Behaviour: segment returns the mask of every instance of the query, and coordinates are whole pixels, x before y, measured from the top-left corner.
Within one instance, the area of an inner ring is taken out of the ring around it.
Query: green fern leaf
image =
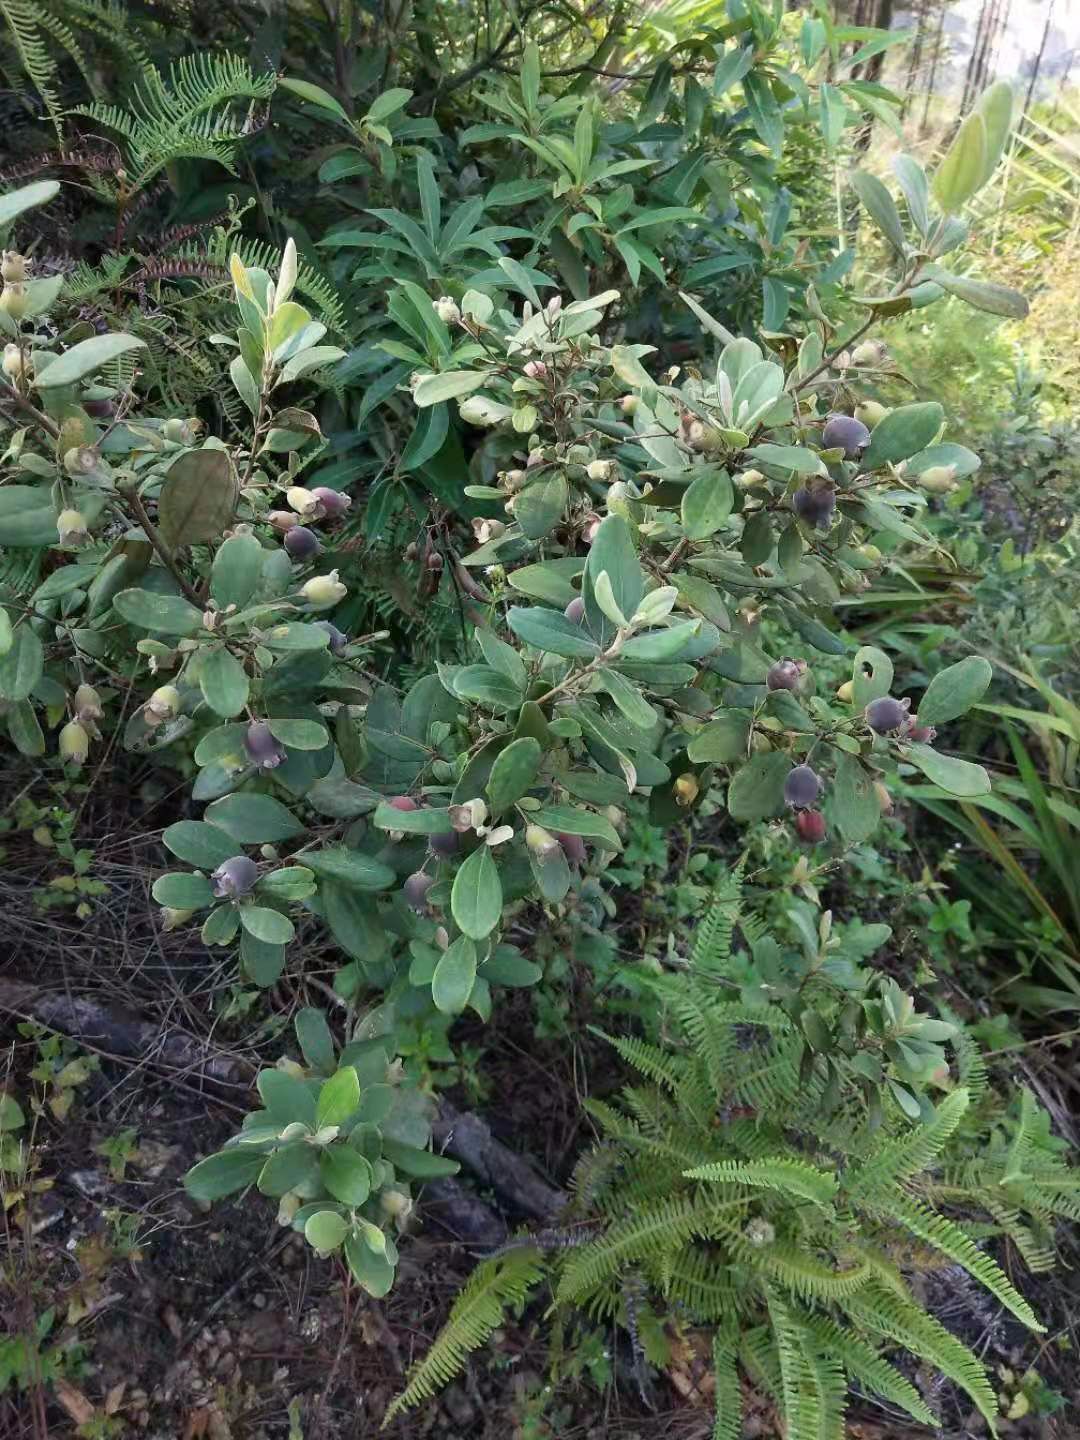
[[[713,1353],[715,1389],[715,1417],[712,1440],[741,1440],[743,1410],[741,1388],[737,1371],[735,1338],[726,1327],[717,1330],[713,1339]]]
[[[1026,1325],[1037,1333],[1045,1333],[1045,1327],[1040,1324],[1027,1302],[1014,1287],[994,1260],[979,1249],[956,1223],[938,1214],[921,1201],[905,1196],[898,1191],[886,1212],[900,1221],[914,1234],[964,1267]]]
[[[984,1368],[976,1356],[935,1318],[910,1300],[872,1286],[859,1294],[845,1298],[841,1306],[851,1320],[892,1340],[933,1366],[968,1393],[993,1430],[997,1409],[996,1398]]]
[[[819,1350],[832,1356],[856,1380],[865,1388],[907,1411],[916,1421],[935,1427],[939,1422],[912,1384],[891,1364],[879,1356],[872,1346],[858,1335],[820,1314],[803,1312],[799,1316],[800,1324],[813,1338],[814,1343]]]
[[[764,1187],[799,1196],[820,1205],[827,1206],[836,1195],[839,1187],[835,1177],[801,1161],[777,1156],[751,1162],[723,1161],[713,1162],[683,1171],[684,1178],[705,1180],[728,1184],[741,1184]]]
[[[476,1268],[455,1302],[445,1325],[428,1352],[411,1373],[407,1386],[391,1403],[383,1420],[386,1425],[396,1414],[429,1398],[456,1377],[463,1367],[467,1355],[484,1344],[503,1321],[507,1309],[521,1304],[544,1276],[535,1251],[527,1248],[483,1262]]]
[[[961,1087],[949,1094],[937,1109],[935,1116],[928,1124],[917,1126],[907,1133],[878,1145],[868,1160],[846,1171],[843,1178],[844,1189],[857,1202],[886,1193],[895,1182],[904,1180],[924,1170],[935,1159],[956,1129],[968,1105],[968,1092]]]

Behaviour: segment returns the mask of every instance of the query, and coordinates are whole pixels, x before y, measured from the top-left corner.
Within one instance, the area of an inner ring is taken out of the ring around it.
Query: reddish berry
[[[796,829],[801,839],[808,843],[816,843],[824,840],[827,832],[824,816],[819,811],[811,810],[803,810],[798,813],[795,818]]]

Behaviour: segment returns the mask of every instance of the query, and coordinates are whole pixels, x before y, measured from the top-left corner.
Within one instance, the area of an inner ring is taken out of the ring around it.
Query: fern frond
[[[715,1415],[712,1440],[740,1440],[742,1433],[742,1395],[737,1368],[734,1338],[726,1327],[721,1327],[714,1333],[713,1344]]]
[[[916,1421],[935,1427],[939,1422],[912,1384],[892,1365],[877,1354],[872,1345],[850,1330],[819,1313],[803,1312],[799,1315],[800,1324],[811,1335],[816,1346],[821,1351],[829,1354],[865,1389],[902,1408]]]
[[[445,1325],[428,1352],[411,1373],[408,1383],[387,1409],[384,1424],[400,1412],[429,1398],[459,1374],[469,1353],[480,1348],[503,1321],[506,1309],[523,1303],[532,1289],[543,1279],[544,1274],[534,1251],[514,1251],[497,1259],[482,1262],[473,1273],[454,1303]]]
[[[942,1018],[957,1027],[952,1042],[959,1082],[967,1089],[972,1107],[980,1102],[987,1092],[989,1085],[989,1073],[981,1048],[957,1015],[946,1007],[942,1007]]]
[[[968,1091],[958,1087],[950,1093],[938,1107],[934,1117],[929,1123],[917,1126],[905,1134],[882,1143],[878,1142],[875,1151],[868,1160],[847,1170],[844,1176],[844,1189],[857,1202],[883,1194],[894,1184],[924,1171],[940,1152],[956,1129],[968,1105]]]
[[[604,1035],[604,1037],[623,1059],[648,1078],[663,1086],[673,1093],[677,1091],[682,1077],[682,1068],[673,1055],[636,1037],[615,1037]]]
[[[745,1296],[735,1285],[729,1262],[708,1248],[701,1246],[687,1246],[672,1258],[669,1268],[669,1297],[675,1303],[682,1306],[697,1320],[708,1322],[737,1316],[741,1306],[745,1309]]]
[[[56,91],[57,67],[41,32],[40,19],[36,6],[29,0],[0,0],[0,15],[6,21],[16,52],[31,83],[40,96],[59,137],[62,133],[60,102]]]
[[[808,1345],[806,1331],[800,1326],[800,1338],[809,1385],[805,1387],[801,1420],[803,1433],[811,1440],[844,1440],[846,1431],[844,1422],[848,1391],[845,1374],[839,1362],[830,1355],[820,1353]]]
[[[124,136],[126,142],[130,189],[140,191],[173,160],[186,157],[214,160],[234,174],[236,145],[252,130],[252,104],[268,101],[276,85],[275,74],[255,75],[246,61],[237,55],[197,53],[184,57],[164,75],[152,67],[145,71],[127,110],[94,102],[73,111]],[[237,102],[248,101],[247,113],[241,114]]]
[[[978,1197],[1004,1234],[1013,1242],[1031,1273],[1044,1273],[1053,1269],[1056,1263],[1056,1255],[1052,1245],[1042,1243],[1028,1226],[1023,1223],[1017,1210],[1000,1203],[999,1198],[984,1191]]]
[[[750,1162],[724,1161],[713,1162],[683,1171],[684,1178],[705,1180],[727,1184],[741,1184],[764,1187],[799,1196],[820,1205],[827,1206],[836,1195],[839,1187],[836,1178],[804,1162],[779,1156]]]
[[[714,976],[725,976],[731,956],[734,931],[739,921],[742,901],[742,882],[743,864],[741,860],[734,870],[718,881],[704,915],[699,921],[690,960],[691,970]]]
[[[851,1296],[869,1284],[872,1278],[870,1268],[863,1260],[845,1269],[833,1269],[793,1243],[778,1241],[753,1253],[756,1263],[786,1289],[803,1301],[833,1302]]]
[[[921,1201],[908,1197],[897,1191],[884,1212],[895,1218],[915,1235],[961,1265],[1023,1323],[1036,1332],[1045,1333],[1045,1327],[1040,1324],[1027,1302],[1014,1287],[994,1260],[979,1249],[971,1239],[956,1223],[937,1213]]]
[[[618,1273],[628,1262],[655,1257],[660,1247],[678,1248],[694,1236],[707,1237],[714,1232],[719,1212],[737,1207],[741,1202],[719,1202],[706,1196],[669,1198],[649,1208],[644,1207],[612,1225],[601,1238],[569,1257],[559,1281],[556,1299],[559,1304],[574,1302]]]
[[[872,1286],[861,1293],[844,1299],[842,1307],[850,1319],[892,1340],[939,1370],[969,1395],[990,1425],[992,1433],[997,1410],[996,1398],[984,1368],[976,1356],[934,1317],[910,1300]]]

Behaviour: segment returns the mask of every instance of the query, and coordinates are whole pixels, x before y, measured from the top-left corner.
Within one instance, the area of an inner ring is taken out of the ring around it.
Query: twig
[[[204,602],[195,588],[188,582],[150,519],[142,500],[134,488],[124,488],[120,493],[146,535],[149,542],[167,569],[176,580],[186,598],[199,608],[203,608]]]

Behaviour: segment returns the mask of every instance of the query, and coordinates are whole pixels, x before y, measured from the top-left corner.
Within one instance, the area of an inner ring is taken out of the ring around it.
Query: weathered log
[[[202,1087],[238,1100],[250,1086],[255,1071],[245,1062],[176,1027],[161,1028],[122,1008],[103,1004],[95,998],[40,988],[31,984],[0,977],[0,1010],[57,1030],[109,1055],[143,1060],[182,1079],[187,1087]]]
[[[567,1201],[566,1193],[546,1181],[535,1170],[527,1158],[517,1154],[494,1137],[488,1124],[476,1114],[456,1112],[444,1102],[432,1129],[439,1148],[459,1161],[520,1213],[545,1222],[553,1221]]]

